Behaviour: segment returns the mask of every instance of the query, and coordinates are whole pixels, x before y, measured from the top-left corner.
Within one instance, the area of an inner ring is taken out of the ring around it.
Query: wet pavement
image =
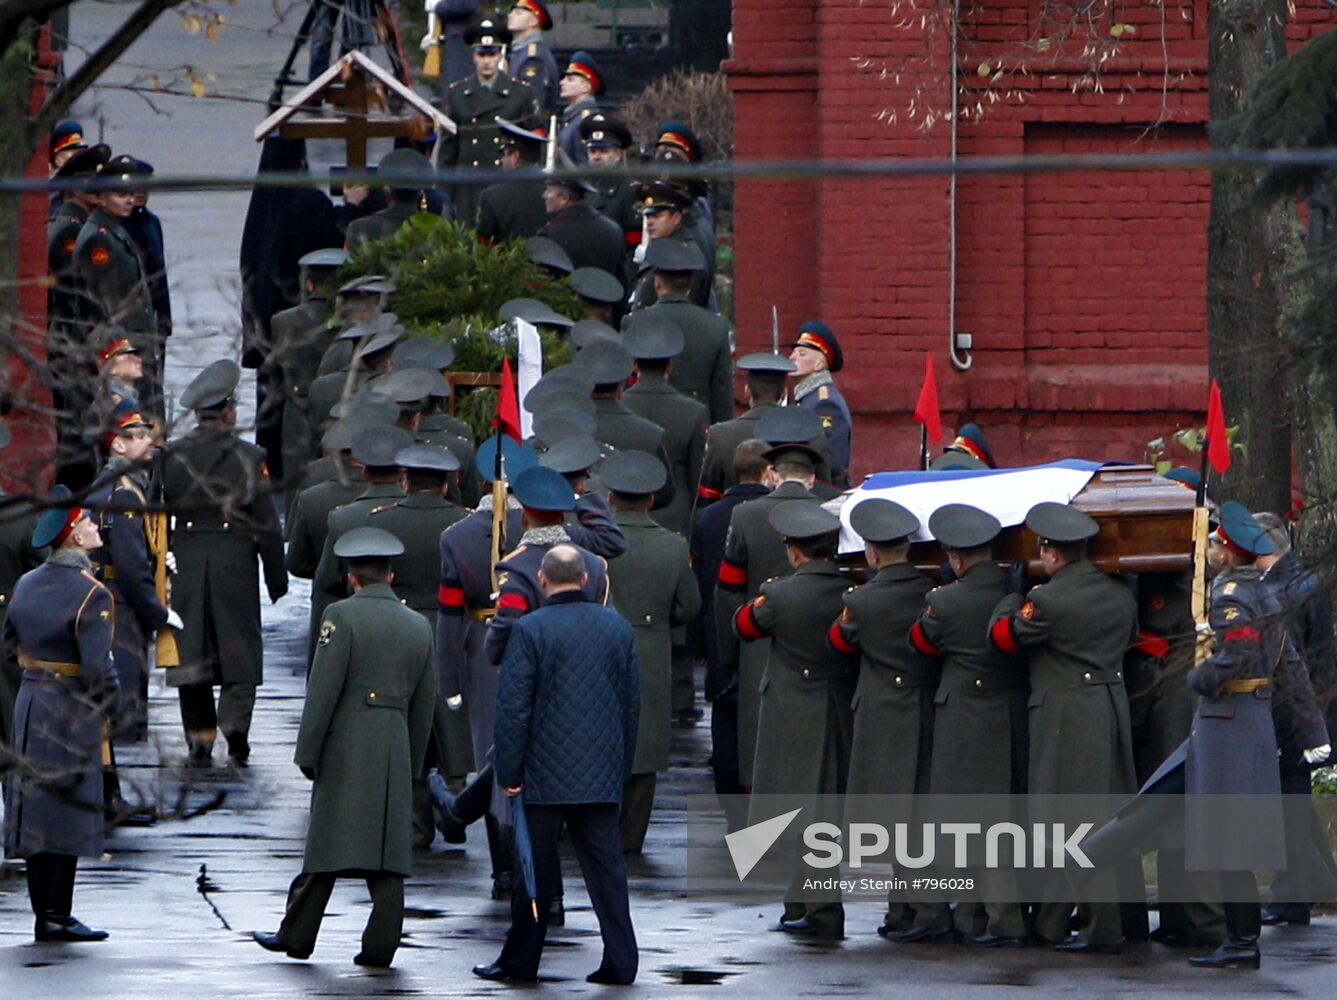
[[[463,849],[436,848],[421,856],[407,888],[406,939],[391,972],[368,972],[351,964],[369,905],[364,885],[349,882],[336,889],[313,960],[300,962],[268,954],[249,940],[249,930],[276,928],[289,882],[300,866],[310,787],[291,762],[303,695],[301,661],[306,623],[306,583],[296,580],[292,594],[265,610],[266,678],[256,710],[251,768],[238,775],[219,766],[209,779],[186,781],[175,696],[154,676],[149,746],[121,753],[124,780],[173,815],[152,829],[120,831],[109,843],[108,856],[82,864],[75,897],[77,915],[112,934],[105,944],[36,945],[21,874],[0,882],[0,998],[248,998],[498,995],[509,988],[476,980],[468,969],[495,959],[506,926],[507,906],[489,899],[488,849],[480,826]],[[1035,950],[981,953],[944,945],[891,945],[875,936],[881,908],[872,901],[849,905],[846,941],[832,945],[805,944],[768,931],[780,910],[689,897],[684,886],[688,797],[709,796],[708,724],[674,731],[671,768],[662,778],[645,854],[630,861],[632,910],[642,953],[637,992],[666,996],[722,992],[740,996],[864,995],[899,998],[1043,995],[1083,997],[1336,996],[1337,919],[1323,917],[1307,930],[1265,930],[1262,973],[1211,973],[1188,969],[1183,954],[1150,945],[1131,946],[1122,957],[1084,959]],[[274,6],[251,1],[219,8],[237,23],[213,42],[185,32],[172,12],[131,50],[110,82],[186,63],[212,76],[210,92],[233,100],[152,97],[156,110],[126,90],[99,89],[76,110],[90,126],[105,117],[103,137],[117,149],[153,161],[160,172],[243,174],[254,171],[259,147],[250,139],[274,71],[288,49],[287,27],[271,33]],[[205,362],[237,353],[239,298],[235,267],[247,195],[174,193],[153,196],[153,206],[163,218],[178,327],[169,349],[168,386],[179,389]],[[542,990],[587,995],[620,992],[583,982],[599,961],[597,926],[574,865],[567,859],[567,927],[552,930],[542,970]],[[125,5],[76,3],[74,39],[88,45],[109,32]],[[313,160],[337,163],[339,150],[328,143],[312,149]]]

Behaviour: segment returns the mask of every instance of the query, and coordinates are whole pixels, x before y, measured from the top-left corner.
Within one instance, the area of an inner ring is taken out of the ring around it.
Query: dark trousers
[[[78,860],[76,856],[44,852],[28,856],[26,870],[28,891],[33,912],[38,919],[57,918],[66,918],[71,915],[73,891]]]
[[[284,463],[285,458],[282,446],[282,425],[284,405],[281,376],[270,363],[264,363],[257,370],[257,408],[255,422],[255,443],[265,450],[267,467],[273,482],[288,485],[286,478],[289,472]]]
[[[1226,902],[1224,906],[1227,935],[1230,940],[1256,942],[1261,933],[1261,917],[1256,880],[1252,872],[1221,872],[1220,882]]]
[[[119,686],[116,715],[112,730],[113,741],[120,743],[142,743],[147,737],[147,697],[148,681],[146,637],[136,614],[128,604],[118,602],[115,606],[115,630],[112,653]]]
[[[565,823],[599,924],[604,947],[600,969],[619,982],[632,982],[638,969],[638,950],[630,916],[626,872],[620,845],[619,804],[612,803],[572,805],[526,805],[525,810],[532,841],[538,915],[536,919],[518,864],[511,906],[512,923],[497,963],[511,974],[523,978],[536,978],[547,929],[550,904],[560,884],[559,834]]]
[[[1277,902],[1308,906],[1316,899],[1328,899],[1334,888],[1333,878],[1337,868],[1330,845],[1313,805],[1311,775],[1306,769],[1283,769],[1280,778],[1285,829],[1286,870],[1277,872],[1272,883],[1272,897]]]
[[[256,696],[256,686],[252,684],[223,683],[215,706],[212,682],[183,684],[178,688],[182,721],[188,745],[193,749],[197,746],[211,749],[220,729],[227,740],[229,753],[243,758],[249,755],[248,737]]]
[[[290,885],[286,912],[277,934],[288,951],[308,957],[314,949],[325,911],[337,877],[365,879],[372,901],[372,910],[363,933],[361,955],[373,963],[390,964],[401,940],[404,910],[403,876],[392,872],[351,870],[338,872],[302,873]]]
[[[722,797],[728,833],[747,826],[747,802],[740,797],[747,793],[740,781],[738,742],[738,703],[736,693],[719,696],[711,705],[711,763],[715,792]]]
[[[494,787],[493,768],[489,763],[457,795],[455,801],[455,815],[458,820],[467,825],[481,818],[485,820],[493,878],[497,878],[512,871],[513,857],[513,829],[500,823],[490,810]],[[560,882],[557,896],[561,897]]]
[[[624,853],[638,853],[642,851],[653,807],[656,782],[656,772],[629,775],[624,785],[620,819],[622,849]]]
[[[690,654],[686,644],[685,629],[674,629],[674,644],[671,649],[671,711],[675,714],[691,710],[695,704],[695,680],[694,676],[695,660]]]

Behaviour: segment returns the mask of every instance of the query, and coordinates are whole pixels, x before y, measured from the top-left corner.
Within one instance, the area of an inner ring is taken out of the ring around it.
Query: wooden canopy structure
[[[257,143],[273,135],[296,139],[339,138],[345,141],[347,168],[356,171],[367,167],[367,146],[369,139],[405,137],[421,142],[434,133],[454,133],[457,129],[451,119],[377,63],[359,51],[353,49],[291,97],[256,127],[253,134]],[[334,115],[323,115],[318,109],[322,101],[337,109]]]

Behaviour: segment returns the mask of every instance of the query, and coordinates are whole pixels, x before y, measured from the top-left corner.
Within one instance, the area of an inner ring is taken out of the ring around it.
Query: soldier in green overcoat
[[[763,584],[759,595],[740,608],[732,621],[736,635],[746,643],[770,637],[770,655],[761,685],[758,731],[752,786],[753,796],[782,795],[816,796],[845,794],[848,775],[852,725],[852,702],[858,671],[858,658],[833,651],[825,640],[831,622],[841,614],[847,582],[835,562],[840,520],[813,502],[793,501],[776,505],[768,514],[768,523],[783,542],[793,574]],[[805,879],[821,876],[800,864],[788,889],[779,930],[827,939],[844,936],[844,912],[839,890],[804,888]],[[755,807],[766,800],[753,798],[752,823],[769,818]],[[840,819],[827,815],[818,807],[813,812],[824,819]]]
[[[932,584],[908,560],[910,537],[921,528],[917,516],[890,500],[868,498],[852,510],[849,524],[863,538],[868,565],[876,574],[872,581],[844,594],[844,610],[828,631],[830,647],[842,656],[862,655],[858,682],[851,705],[854,715],[848,790],[849,795],[920,795],[930,792],[929,767],[933,743],[934,693],[940,677],[940,664],[905,641]],[[921,927],[942,930],[950,927],[951,913],[943,903],[907,902],[892,895],[881,934]]]
[[[313,784],[310,819],[301,874],[291,884],[285,916],[276,934],[254,933],[260,946],[298,958],[310,957],[336,877],[365,878],[374,904],[355,964],[388,968],[399,945],[403,918],[403,880],[412,870],[411,786],[414,776],[421,773],[432,724],[435,696],[433,635],[424,618],[401,603],[394,591],[390,559],[405,551],[397,538],[375,528],[360,528],[342,537],[335,555],[348,561],[353,596],[329,606],[324,615],[297,739],[295,762]]]
[[[663,486],[664,472],[657,459],[645,452],[616,452],[603,462],[598,476],[610,490],[609,501],[627,544],[626,552],[609,563],[609,579],[617,610],[633,627],[640,666],[640,713],[635,759],[622,796],[622,850],[628,853],[641,852],[653,805],[656,772],[667,767],[672,709],[672,630],[683,626],[700,611],[700,593],[690,565],[686,539],[656,523],[648,511],[655,492]]]
[[[1025,653],[1030,681],[1028,791],[1032,796],[1079,793],[1115,795],[1134,792],[1137,788],[1123,669],[1124,655],[1138,640],[1137,607],[1131,589],[1098,570],[1087,558],[1087,541],[1099,532],[1097,523],[1072,506],[1046,502],[1030,509],[1025,524],[1040,539],[1040,556],[1050,580],[1022,595],[1009,593],[994,610],[989,639],[1004,653]],[[1080,934],[1068,938],[1073,892],[1060,878],[1053,878],[1036,918],[1036,933],[1070,954],[1117,953],[1124,937],[1117,903],[1082,903]],[[1097,879],[1113,878],[1104,872]]]

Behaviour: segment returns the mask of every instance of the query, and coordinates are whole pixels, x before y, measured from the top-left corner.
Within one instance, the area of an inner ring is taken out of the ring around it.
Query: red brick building
[[[927,349],[934,352],[946,426],[974,419],[986,428],[1000,464],[1026,464],[1065,456],[1139,460],[1148,439],[1200,421],[1206,398],[1206,230],[1211,178],[1203,171],[1009,174],[961,178],[956,189],[955,328],[973,335],[970,369],[960,372],[949,360],[952,204],[947,177],[738,184],[735,197],[736,317],[740,350],[769,345],[771,308],[778,305],[784,332],[818,315],[838,333],[847,359],[839,381],[857,415],[855,473],[913,465],[919,432],[910,419]],[[894,8],[890,0],[733,0],[734,59],[726,63],[734,100],[738,159],[948,157],[952,139],[949,33],[934,24],[936,5]],[[960,72],[963,108],[1013,90],[977,118],[961,118],[957,134],[959,156],[1188,150],[1207,145],[1207,0],[1135,0],[1119,11],[1120,48],[1099,74],[1100,91],[1074,86],[1087,71],[1087,61],[1029,51],[1028,73],[991,78],[999,63],[1015,69],[1037,20],[1041,0],[982,0],[962,5]],[[1293,19],[1289,33],[1296,44],[1337,24],[1337,10],[1306,4]]]

